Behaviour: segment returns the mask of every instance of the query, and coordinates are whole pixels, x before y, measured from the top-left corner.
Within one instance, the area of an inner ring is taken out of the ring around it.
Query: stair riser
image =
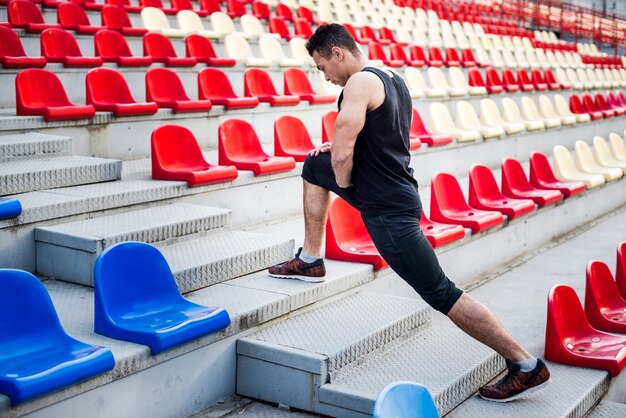
[[[0,162],[7,162],[26,159],[39,158],[55,156],[69,155],[72,151],[72,141],[68,138],[63,138],[47,140],[18,142],[8,143],[2,144],[7,139],[0,136]]]

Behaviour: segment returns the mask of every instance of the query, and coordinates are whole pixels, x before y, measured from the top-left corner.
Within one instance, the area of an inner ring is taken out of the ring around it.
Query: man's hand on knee
[[[310,150],[309,156],[317,156],[321,153],[328,152],[330,152],[331,148],[331,143],[329,142],[325,142],[311,151]]]

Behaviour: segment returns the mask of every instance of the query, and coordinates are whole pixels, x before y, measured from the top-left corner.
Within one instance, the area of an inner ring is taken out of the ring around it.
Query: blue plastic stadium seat
[[[200,305],[190,302],[181,296],[172,273],[167,262],[159,250],[149,244],[138,242],[123,242],[109,248],[102,253],[97,260],[94,269],[95,314],[94,323],[95,332],[109,337],[149,345],[153,356],[165,350],[227,327],[231,321],[225,309]]]
[[[13,406],[41,395],[72,385],[110,370],[114,367],[115,361],[111,352],[108,348],[87,344],[70,337],[63,329],[49,295],[43,284],[33,275],[25,271],[9,269],[0,269],[0,393],[7,394]]]
[[[398,417],[407,418],[439,418],[440,416],[436,407],[433,397],[425,386],[417,383],[398,381],[390,384],[379,393],[374,407],[373,418],[394,418]]]
[[[22,211],[22,207],[18,199],[12,198],[0,198],[0,219],[12,218],[20,215]]]

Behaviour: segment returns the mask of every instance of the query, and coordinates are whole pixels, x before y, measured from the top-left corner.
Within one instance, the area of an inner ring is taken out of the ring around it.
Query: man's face
[[[333,47],[331,51],[331,57],[327,59],[323,57],[316,51],[313,52],[312,57],[318,69],[323,72],[326,80],[343,87],[346,84],[349,77],[345,69],[344,56],[344,50],[338,47]]]

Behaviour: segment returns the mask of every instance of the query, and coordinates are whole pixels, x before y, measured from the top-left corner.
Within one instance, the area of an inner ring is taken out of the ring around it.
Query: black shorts
[[[366,227],[376,247],[381,255],[395,272],[412,287],[433,308],[446,315],[463,293],[445,274],[440,266],[436,255],[431,245],[422,232],[419,226],[420,213],[394,213],[377,216],[362,217]],[[322,153],[316,157],[307,157],[303,167],[302,176],[307,182],[324,188],[333,192],[358,209],[358,204],[355,198],[352,188],[342,188],[337,185],[332,167],[329,153]]]

